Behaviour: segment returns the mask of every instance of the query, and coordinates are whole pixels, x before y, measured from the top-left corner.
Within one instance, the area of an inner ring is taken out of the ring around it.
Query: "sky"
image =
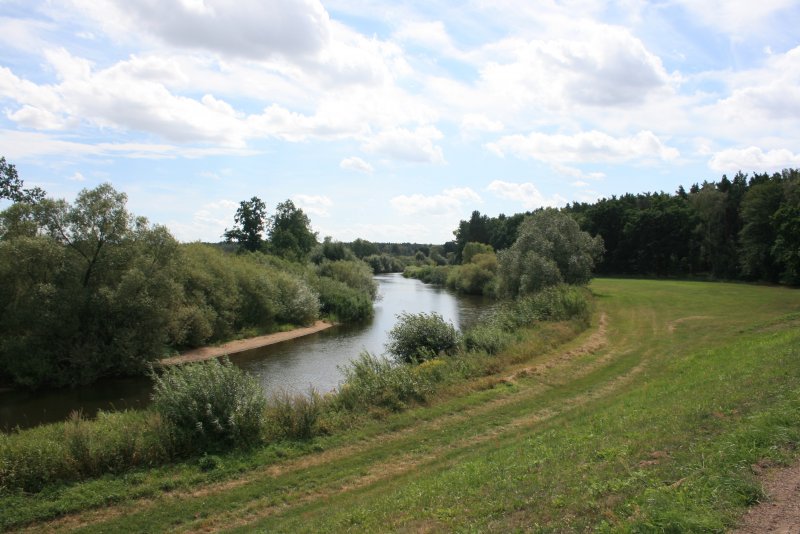
[[[128,210],[168,227],[180,241],[219,241],[241,201],[259,196],[270,210],[288,198],[307,213],[320,239],[443,243],[473,210],[493,216],[630,193],[666,191],[743,172],[771,172],[800,165],[800,8],[798,0],[587,0],[543,1],[211,0],[0,0],[0,154],[16,167],[26,186],[41,186],[53,197],[73,200],[79,191],[107,182],[128,195]]]

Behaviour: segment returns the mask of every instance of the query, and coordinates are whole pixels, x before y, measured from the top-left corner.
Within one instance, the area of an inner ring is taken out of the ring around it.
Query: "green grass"
[[[466,531],[511,532],[515,531],[558,532],[570,531],[635,532],[723,531],[734,525],[746,507],[764,496],[751,466],[764,460],[778,465],[796,460],[800,422],[800,293],[783,288],[714,283],[601,279],[592,283],[596,309],[593,328],[563,348],[544,350],[568,337],[568,330],[539,329],[498,355],[497,375],[447,387],[426,405],[377,420],[367,418],[352,431],[190,462],[56,487],[34,495],[17,493],[0,496],[0,525],[7,528],[28,524],[62,530],[142,532],[216,530],[286,532]],[[61,523],[35,523],[64,515]]]

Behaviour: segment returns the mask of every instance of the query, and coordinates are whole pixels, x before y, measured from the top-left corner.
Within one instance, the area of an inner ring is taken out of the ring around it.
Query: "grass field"
[[[630,532],[724,531],[734,525],[747,506],[764,497],[756,474],[765,467],[795,461],[800,440],[800,291],[739,284],[598,279],[591,284],[596,306],[592,328],[568,344],[500,372],[492,387],[466,388],[415,409],[364,424],[357,430],[304,442],[273,445],[262,449],[64,486],[33,495],[0,495],[0,524],[6,529],[105,532],[203,531],[328,532],[571,531]],[[526,351],[524,343],[508,350]]]

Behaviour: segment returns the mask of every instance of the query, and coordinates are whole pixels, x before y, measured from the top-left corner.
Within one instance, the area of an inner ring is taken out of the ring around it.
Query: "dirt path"
[[[797,534],[800,530],[800,462],[792,466],[770,472],[765,478],[763,487],[769,499],[750,509],[742,518],[742,523],[738,529],[734,530],[732,534],[759,534],[764,533]]]
[[[225,355],[229,355],[309,335],[331,328],[333,324],[323,321],[318,321],[310,327],[300,328],[285,332],[281,332],[240,340],[232,341],[218,346],[204,347],[185,352],[180,355],[160,360],[160,364],[166,366],[207,360]]]

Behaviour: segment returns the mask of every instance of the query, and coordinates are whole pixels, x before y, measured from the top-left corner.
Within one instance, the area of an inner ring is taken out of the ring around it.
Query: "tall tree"
[[[273,252],[285,258],[297,261],[304,260],[317,243],[316,233],[311,230],[310,221],[306,214],[301,209],[296,207],[291,200],[287,200],[278,204],[274,214],[271,218],[270,233],[270,247]]]
[[[472,242],[488,244],[490,243],[488,224],[489,219],[487,215],[481,215],[479,211],[475,210],[472,213],[469,221],[461,221],[457,230],[454,231],[458,248],[456,259],[461,263],[463,250],[467,243]]]
[[[779,209],[772,215],[772,221],[776,231],[776,238],[772,250],[772,254],[781,269],[780,277],[783,282],[796,285],[800,283],[800,173],[794,172],[794,178],[784,182],[784,198]]]
[[[259,250],[264,243],[263,235],[268,221],[266,207],[265,203],[255,196],[248,200],[241,201],[234,218],[235,224],[234,228],[225,230],[223,236],[227,242],[237,242],[242,249],[253,252]]]
[[[715,277],[724,277],[727,273],[730,265],[735,263],[735,253],[734,244],[726,232],[726,209],[728,196],[730,189],[730,182],[721,182],[722,187],[717,187],[709,183],[704,183],[699,192],[691,195],[689,203],[695,214],[697,223],[693,231],[693,236],[697,244],[698,252],[699,268],[704,271],[709,270]]]
[[[763,180],[756,174],[750,186],[742,201],[740,211],[742,226],[739,236],[740,253],[739,260],[743,276],[750,279],[761,279],[774,282],[778,282],[780,269],[776,264],[772,249],[777,235],[777,230],[773,215],[781,206],[783,191],[781,183],[777,180]]]

